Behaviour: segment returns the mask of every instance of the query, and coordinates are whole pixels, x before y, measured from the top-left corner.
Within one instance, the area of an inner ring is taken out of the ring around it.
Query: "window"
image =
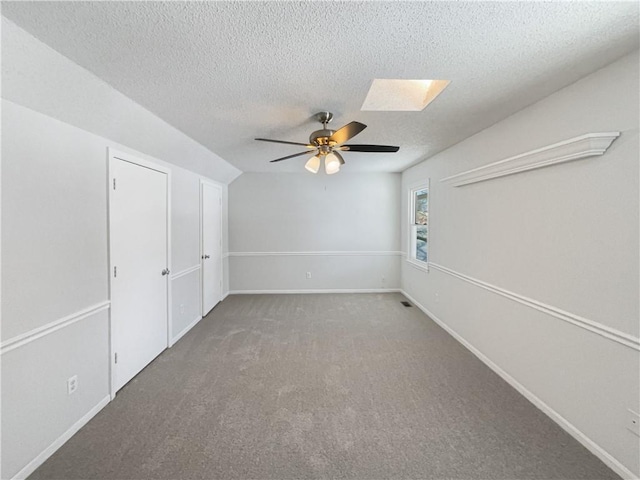
[[[426,268],[429,260],[428,253],[428,236],[429,186],[428,181],[410,190],[409,207],[410,216],[409,221],[410,228],[409,237],[409,251],[408,260],[415,264]]]

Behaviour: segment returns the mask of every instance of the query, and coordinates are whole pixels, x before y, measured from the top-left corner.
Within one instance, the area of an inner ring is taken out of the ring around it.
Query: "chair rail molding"
[[[435,263],[429,263],[432,268],[446,274],[526,306],[594,333],[637,351],[640,351],[640,338],[575,314],[516,293],[480,280]]]
[[[171,276],[171,280],[175,280],[189,274],[200,270],[201,266],[202,265],[198,264],[193,266],[176,273]]]
[[[453,175],[441,179],[440,182],[450,183],[454,186],[458,187],[518,173],[590,157],[603,155],[615,139],[620,136],[620,132],[603,132],[601,133],[590,133],[540,148]]]
[[[294,252],[229,252],[228,257],[254,257],[277,256],[400,256],[404,253],[400,251],[298,251]]]
[[[0,355],[4,354],[63,328],[67,327],[77,322],[88,318],[98,313],[110,309],[110,301],[104,301],[69,315],[26,332],[4,341],[0,346]]]

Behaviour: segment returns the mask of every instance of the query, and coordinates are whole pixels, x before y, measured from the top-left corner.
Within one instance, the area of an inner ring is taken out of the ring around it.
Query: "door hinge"
[[[114,270],[113,275],[114,273],[114,278],[117,277],[117,266],[114,266]]]
[[[117,189],[116,188],[116,180],[117,179],[113,178],[113,190]]]
[[[117,351],[114,355],[114,363],[116,363],[117,365],[118,361],[118,354]]]

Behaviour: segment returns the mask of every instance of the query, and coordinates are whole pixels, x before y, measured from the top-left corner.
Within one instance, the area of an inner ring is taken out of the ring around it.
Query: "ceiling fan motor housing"
[[[329,138],[336,132],[334,130],[326,129],[322,129],[317,131],[312,132],[309,138],[310,143],[318,146],[325,145],[335,144],[335,142],[330,142]]]

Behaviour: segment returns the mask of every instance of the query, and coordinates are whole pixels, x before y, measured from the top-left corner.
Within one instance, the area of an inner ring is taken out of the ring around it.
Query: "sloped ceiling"
[[[355,119],[369,126],[353,142],[400,145],[399,154],[345,153],[345,171],[401,171],[483,129],[593,71],[638,48],[638,5],[634,2],[124,2],[2,2],[3,15],[243,171],[301,172],[306,156],[271,165],[268,160],[304,150],[298,147],[255,142],[254,136],[306,142],[311,131],[320,127],[311,116],[322,109],[334,112],[333,129]],[[445,92],[422,112],[362,112],[360,108],[373,78],[428,78],[452,80]]]

